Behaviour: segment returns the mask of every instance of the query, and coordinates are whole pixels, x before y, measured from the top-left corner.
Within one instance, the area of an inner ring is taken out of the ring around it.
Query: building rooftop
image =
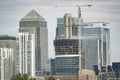
[[[34,10],[31,10],[28,14],[23,17],[22,20],[38,20],[45,21],[45,19],[39,14]]]
[[[12,36],[4,35],[0,35],[0,40],[16,40],[17,38]]]

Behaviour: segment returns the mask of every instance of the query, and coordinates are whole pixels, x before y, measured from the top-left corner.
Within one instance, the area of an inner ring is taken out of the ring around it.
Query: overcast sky
[[[0,35],[4,35],[5,34],[14,36],[18,37],[19,22],[21,19],[23,17],[30,11],[33,9],[35,9],[39,14],[45,18],[48,24],[48,28],[49,44],[49,55],[50,57],[54,57],[54,52],[53,41],[55,38],[56,19],[58,17],[63,17],[65,13],[72,13],[72,16],[76,17],[77,15],[77,9],[78,8],[74,7],[64,8],[66,7],[58,8],[53,7],[56,5],[63,5],[61,6],[67,5],[74,6],[80,4],[90,4],[94,5],[90,8],[86,7],[82,7],[82,17],[84,20],[84,22],[107,22],[111,24],[109,24],[111,35],[111,56],[111,61],[114,62],[120,62],[120,0],[0,0]]]

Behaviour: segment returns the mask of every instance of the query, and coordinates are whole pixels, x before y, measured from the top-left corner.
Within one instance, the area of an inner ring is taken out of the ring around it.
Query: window
[[[74,36],[78,36],[78,27],[73,26],[72,29],[72,35]]]

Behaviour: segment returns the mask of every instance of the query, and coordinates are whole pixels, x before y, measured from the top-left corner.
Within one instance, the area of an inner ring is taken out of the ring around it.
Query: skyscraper
[[[31,10],[27,15],[22,18],[20,22],[19,33],[19,69],[20,73],[28,73],[29,76],[35,77],[42,76],[43,74],[46,70],[46,64],[48,57],[48,34],[47,23],[43,17],[38,14],[35,10]]]
[[[13,50],[11,56],[12,54],[13,62],[13,68],[15,69],[11,69],[14,71],[12,71],[14,75],[17,71],[17,61],[16,63],[17,59],[17,51],[18,53],[17,46],[17,38],[12,36],[4,35],[0,35],[0,48],[2,49],[7,48],[8,49],[12,49]]]
[[[88,69],[93,70],[93,66],[95,65],[99,65],[98,66],[100,70],[100,66],[106,66],[110,64],[110,29],[108,28],[108,24],[104,22],[87,22],[89,23],[84,23],[84,26],[82,31],[83,41],[82,46],[83,44],[83,50],[85,54],[85,68]]]
[[[54,40],[55,52],[55,67],[56,75],[69,75],[78,74],[79,69],[84,67],[83,66],[83,64],[81,67],[81,61],[78,60],[80,60],[79,57],[80,59],[81,49],[81,44],[80,46],[81,40],[79,34],[80,36],[80,34],[78,30],[80,29],[78,28],[80,25],[78,25],[79,22],[77,18],[73,18],[70,13],[66,13],[68,14],[65,14],[63,18],[58,18],[57,21],[56,35],[56,39]],[[81,24],[82,20],[81,18],[80,20],[80,24]]]
[[[54,40],[55,51],[56,69],[56,73],[61,74],[77,74],[77,70],[81,67],[82,70],[83,68],[93,70],[93,66],[96,65],[98,65],[100,70],[100,66],[108,66],[106,65],[110,64],[110,31],[108,27],[108,23],[102,22],[91,22],[85,23],[87,22],[82,22],[82,19],[80,19],[80,25],[78,25],[79,23],[78,18],[73,17],[71,18],[68,17],[68,21],[66,21],[65,17],[64,15],[64,18],[58,18],[57,21],[56,36],[56,40]],[[75,66],[74,62],[76,62],[78,63],[76,69],[72,71],[73,65]],[[80,61],[79,57],[81,52],[81,61]],[[66,27],[66,22],[69,24]],[[77,54],[75,55],[73,57],[73,54]],[[70,16],[70,14],[65,14],[68,15]],[[75,60],[72,58],[76,58]],[[69,69],[68,71],[67,73],[67,69]],[[81,26],[81,27],[78,26],[82,25]],[[81,46],[81,47],[79,46],[80,44]],[[81,63],[82,65],[79,64]],[[81,32],[81,36],[80,34]],[[79,29],[80,28],[82,29]],[[70,71],[72,72],[69,72]]]

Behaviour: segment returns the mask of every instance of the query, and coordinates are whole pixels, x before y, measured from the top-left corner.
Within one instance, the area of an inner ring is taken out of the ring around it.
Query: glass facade
[[[65,55],[78,54],[78,46],[79,42],[76,38],[76,40],[65,39],[63,40],[55,40],[54,43],[56,55]]]
[[[65,29],[64,24],[64,18],[57,18],[57,22],[56,33],[56,39],[64,39],[65,34],[64,36]],[[74,17],[72,17],[72,37],[78,36],[78,18]]]
[[[83,48],[85,55],[85,69],[93,70],[91,69],[93,69],[93,65],[97,65],[98,63],[98,53],[97,55],[98,51],[97,45],[98,47],[97,39],[91,39],[89,40],[88,38],[87,40],[83,40]]]
[[[88,26],[89,25],[83,27],[82,34],[84,37],[88,37],[85,39],[83,39],[83,49],[85,53],[85,68],[88,69],[93,70],[93,67],[94,65],[105,66],[110,64],[110,51],[109,53],[110,47],[110,31],[108,27],[104,26],[105,27],[101,26],[101,24],[103,24],[102,22],[100,23],[95,23],[96,24],[98,25],[97,26],[93,26],[94,27]],[[93,25],[94,25],[94,24],[93,22]],[[98,24],[100,24],[99,26]]]
[[[20,22],[19,35],[19,66],[20,64],[19,69],[20,73],[28,73],[30,77],[31,76],[42,76],[42,73],[47,70],[45,66],[46,66],[46,63],[48,59],[48,34],[47,23],[44,18],[39,15],[36,11],[33,10],[29,12],[26,16],[22,18]]]
[[[83,57],[81,58],[85,59],[81,61],[82,65],[82,66],[86,66],[84,67],[82,67],[88,69],[93,70],[93,66],[95,65],[99,65],[100,67],[99,63],[100,64],[103,66],[110,64],[110,31],[107,25],[107,23],[103,22],[89,22],[87,23],[82,23],[81,31],[82,39],[82,51],[81,49],[82,55]],[[56,65],[57,73],[60,74],[67,74],[67,70],[66,73],[65,72],[65,71],[62,66],[62,69],[61,66],[64,65],[68,65],[67,59],[70,60],[64,56],[66,55],[77,54],[78,54],[79,49],[77,44],[77,46],[72,46],[72,50],[71,47],[71,46],[67,44],[69,42],[64,42],[64,35],[65,37],[64,33],[65,31],[64,22],[64,18],[59,18],[57,19],[56,36],[56,40],[54,40],[55,51],[56,59],[57,61],[56,60]],[[74,17],[72,17],[72,37],[73,41],[75,39],[77,40],[79,38],[78,31],[79,33],[78,29],[79,31],[78,24],[78,19]],[[75,41],[74,44],[78,43],[80,42]],[[62,59],[65,59],[67,60],[64,60],[62,63]],[[58,62],[59,60],[60,62],[59,64]],[[67,69],[65,67],[66,71]],[[59,71],[63,70],[62,71],[62,72]],[[66,44],[68,45],[65,45]],[[62,56],[59,56],[60,55]],[[72,57],[71,58],[72,60]]]
[[[74,36],[78,36],[78,27],[77,26],[73,26],[72,29],[72,35]]]
[[[78,20],[78,18],[72,17],[72,38],[69,40],[73,40],[74,42],[73,44],[78,44],[77,46],[72,46],[68,44],[67,40],[67,38],[65,42],[65,37],[66,35],[64,34],[66,29],[64,25],[64,18],[59,18],[57,19],[56,36],[56,40],[54,40],[55,51],[56,59],[56,69],[58,70],[58,74],[63,74],[67,74],[67,70],[66,72],[65,71],[62,66],[66,66],[68,65],[67,58],[69,60],[66,55],[76,55],[80,56],[78,54],[80,50],[80,48],[78,47],[79,43],[82,43],[81,53],[83,57],[81,58],[84,60],[81,60],[82,65],[81,67],[88,69],[93,70],[93,66],[96,65],[100,65],[104,66],[110,64],[110,31],[108,27],[107,23],[103,22],[94,22],[82,23],[81,21],[81,29],[83,30],[79,31]],[[81,32],[82,42],[79,41],[79,37],[78,33]],[[63,61],[62,63],[62,59],[67,59]],[[61,71],[62,69],[63,73],[59,71]],[[75,42],[74,40],[75,38],[76,40]],[[82,20],[83,19],[79,20],[82,21]],[[57,62],[60,61],[60,63]],[[64,69],[68,70],[66,68]],[[72,43],[71,41],[70,43]],[[69,34],[69,31],[68,32]],[[66,44],[68,45],[65,45]],[[72,60],[72,57],[71,58]],[[78,60],[79,62],[79,59]],[[72,65],[72,62],[71,63]]]
[[[79,61],[78,63],[78,57],[74,56],[76,57],[56,57],[56,63],[58,63],[60,64],[56,64],[56,69],[55,70],[57,75],[64,75],[62,74],[67,75],[72,75],[77,74],[79,69],[78,70],[78,65]]]
[[[78,18],[73,17],[71,18],[70,14],[65,14],[64,18],[58,18],[57,20],[56,35],[56,39],[54,40],[55,56],[55,69],[56,75],[73,75],[78,74],[79,66],[79,52],[80,48],[79,43],[82,41],[78,39]],[[74,38],[75,37],[77,38]]]
[[[78,48],[79,50],[78,45],[79,47],[78,43],[79,45],[79,40],[77,39],[65,39],[61,40],[54,40],[54,44],[55,48],[56,56],[62,55],[62,57],[56,57],[55,62],[56,60],[55,64],[56,62],[55,66],[55,70],[57,75],[68,75],[77,74],[78,72],[78,62],[79,60],[77,54],[78,56]],[[67,55],[68,56],[69,54],[69,57],[64,56]],[[71,55],[75,55],[76,56],[71,56]]]

